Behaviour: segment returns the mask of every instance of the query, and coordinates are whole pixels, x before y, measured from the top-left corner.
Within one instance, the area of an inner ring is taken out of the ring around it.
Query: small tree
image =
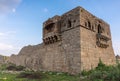
[[[100,58],[99,61],[97,68],[96,66],[97,71],[98,70],[103,70],[101,71],[105,70],[106,66],[107,67],[101,60]]]

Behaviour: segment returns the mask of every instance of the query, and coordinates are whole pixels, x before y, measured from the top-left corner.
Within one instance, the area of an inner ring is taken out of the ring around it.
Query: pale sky
[[[18,53],[23,46],[31,45],[35,45],[41,43],[42,41],[42,23],[49,18],[55,15],[61,15],[66,12],[78,6],[80,6],[87,10],[91,13],[109,23],[110,25],[112,37],[114,50],[115,54],[119,54],[120,56],[120,36],[119,38],[120,32],[119,33],[120,27],[120,0],[0,0],[0,54],[10,56],[8,55],[14,54],[18,54]]]

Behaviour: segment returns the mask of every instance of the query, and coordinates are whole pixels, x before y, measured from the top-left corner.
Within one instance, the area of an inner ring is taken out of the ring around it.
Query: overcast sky
[[[66,12],[78,6],[80,6],[84,8],[96,16],[104,20],[108,23],[110,24],[111,28],[112,37],[114,50],[115,54],[119,54],[120,56],[120,31],[119,33],[120,29],[120,0],[0,0],[0,54],[6,55],[8,56],[12,54],[18,54],[18,53],[23,46],[30,45],[34,45],[38,44],[42,42],[42,23],[49,18],[55,15],[61,15]]]

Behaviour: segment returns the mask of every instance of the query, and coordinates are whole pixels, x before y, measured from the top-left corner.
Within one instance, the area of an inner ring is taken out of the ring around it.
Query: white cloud
[[[11,45],[6,44],[2,43],[0,43],[0,50],[4,50],[13,49],[13,46]]]
[[[7,31],[6,33],[7,35],[12,34],[16,34],[16,31]]]
[[[0,36],[4,36],[5,34],[4,33],[0,33]]]
[[[8,31],[6,32],[0,32],[0,55],[4,55],[9,56],[12,54],[18,54],[18,53],[23,46],[22,45],[20,41],[19,43],[19,39],[18,41],[15,37],[17,33],[16,31]]]
[[[12,45],[3,43],[0,43],[0,54],[7,55],[5,56],[10,56],[11,54],[15,54],[16,53],[17,54],[20,49],[19,47],[16,47]]]
[[[15,12],[17,7],[20,3],[22,0],[0,0],[0,14],[5,15],[3,14],[8,14],[10,12]]]
[[[16,33],[16,31],[10,31],[6,32],[0,32],[0,40],[4,39],[8,39],[14,37]]]
[[[48,12],[49,10],[46,8],[43,9],[44,12]]]
[[[13,7],[12,12],[15,13],[16,11],[15,7],[14,9]]]
[[[113,41],[113,44],[115,55],[120,55],[120,41]]]

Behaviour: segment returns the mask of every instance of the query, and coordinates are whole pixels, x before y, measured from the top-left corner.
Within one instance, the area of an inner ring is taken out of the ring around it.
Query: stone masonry
[[[60,16],[57,15],[49,19],[43,23],[43,43],[39,44],[40,45],[30,46],[31,45],[22,48],[18,55],[12,55],[10,59],[9,58],[9,62],[13,63],[17,65],[22,65],[34,70],[48,71],[67,72],[72,74],[76,74],[81,72],[83,70],[89,70],[96,67],[100,59],[107,65],[111,65],[115,64],[115,58],[113,49],[112,44],[110,29],[109,25],[107,23],[100,19],[96,17],[84,9],[80,7],[78,7]]]

